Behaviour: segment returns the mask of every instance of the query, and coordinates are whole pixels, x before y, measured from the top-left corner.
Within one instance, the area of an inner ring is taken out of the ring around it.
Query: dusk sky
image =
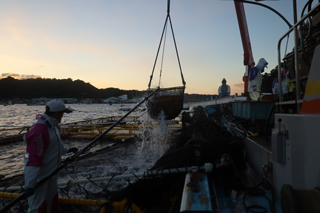
[[[53,1],[31,0],[0,0],[0,61],[1,77],[12,76],[16,78],[26,78],[35,77],[80,80],[87,82],[98,88],[106,88],[113,87],[128,90],[132,89],[141,90],[147,89],[167,12],[167,0],[57,0]],[[179,53],[181,65],[186,83],[186,93],[211,94],[216,94],[223,78],[227,78],[227,82],[231,87],[231,94],[244,92],[242,79],[245,69],[243,62],[243,49],[233,0],[171,0],[171,10],[170,14]],[[263,56],[269,63],[266,72],[270,72],[277,64],[277,42],[289,29],[286,23],[276,14],[265,8],[250,4],[245,4],[245,10],[255,63]],[[178,63],[170,30],[168,28],[162,68],[161,87],[173,87],[182,85]],[[258,1],[277,10],[293,25],[293,5],[292,0],[281,0],[279,1]],[[152,83],[152,87],[158,86],[162,54],[162,48],[159,56]],[[308,0],[297,0],[298,17],[300,17],[302,9]],[[293,45],[293,34],[290,34],[287,53],[292,51]],[[283,42],[281,52],[283,57],[285,53],[286,38]],[[319,1],[315,0],[313,6]]]

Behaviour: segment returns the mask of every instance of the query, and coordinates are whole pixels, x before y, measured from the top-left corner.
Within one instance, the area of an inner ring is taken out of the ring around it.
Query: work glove
[[[26,188],[25,194],[25,198],[27,198],[31,196],[35,193],[35,189],[33,188]]]
[[[79,150],[77,149],[79,148],[73,147],[69,149],[68,152],[68,153],[72,152],[75,153]]]

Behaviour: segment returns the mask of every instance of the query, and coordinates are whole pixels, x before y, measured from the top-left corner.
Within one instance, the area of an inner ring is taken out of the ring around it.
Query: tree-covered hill
[[[65,79],[41,79],[43,78],[31,79],[20,80],[10,77],[0,79],[0,99],[11,99],[15,98],[26,99],[39,98],[43,97],[50,98],[72,98],[83,99],[87,98],[100,99],[104,99],[112,97],[117,97],[126,94],[130,100],[131,99],[137,97],[144,97],[146,91],[130,90],[122,90],[118,88],[111,88],[99,89],[90,84],[78,79],[79,80]],[[272,83],[274,79],[277,75],[277,70],[275,69],[268,73],[263,74],[262,92],[267,93],[271,93]],[[184,99],[185,102],[194,101],[201,101],[208,100],[215,96],[215,94],[210,95],[196,94],[185,94]]]
[[[146,91],[130,90],[122,90],[118,88],[111,88],[99,89],[90,84],[78,79],[79,80],[65,79],[41,79],[43,78],[31,79],[20,80],[10,77],[0,79],[0,99],[11,99],[15,98],[26,99],[39,98],[43,97],[50,98],[72,98],[83,99],[87,98],[100,99],[104,99],[112,97],[117,97],[126,94],[130,100],[131,99],[137,97],[144,97]],[[272,83],[274,79],[277,75],[277,70],[275,69],[268,73],[263,74],[262,92],[267,93],[271,93]],[[215,94],[210,95],[196,94],[185,94],[184,99],[185,102],[194,101],[202,101],[211,99],[211,96],[215,97]]]
[[[126,94],[130,100],[131,99],[137,97],[144,97],[146,92],[147,91],[129,90],[122,90],[118,88],[114,88],[98,89],[90,84],[85,82],[81,80],[63,79],[44,79],[40,78],[34,79],[19,80],[11,77],[0,79],[0,99],[12,99],[16,98],[23,99],[29,99],[45,97],[48,98],[72,98],[83,99],[87,98],[98,99],[104,99],[112,97],[117,97]],[[202,101],[210,99],[212,95],[190,94],[185,94],[184,101]]]
[[[81,80],[63,79],[44,79],[40,78],[34,79],[18,80],[11,77],[0,79],[0,98],[3,99],[19,98],[24,99],[38,98],[42,97],[53,98],[77,98],[81,99],[88,98],[106,98],[119,96],[124,94],[128,94],[128,98],[132,98],[133,95],[138,95],[143,92],[132,90],[129,91],[125,90],[121,90],[116,88],[98,89],[90,84],[85,82]]]

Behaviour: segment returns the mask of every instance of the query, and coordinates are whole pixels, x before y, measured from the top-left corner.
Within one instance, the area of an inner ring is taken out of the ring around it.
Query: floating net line
[[[121,180],[111,180],[99,183],[91,182],[90,179],[94,177],[109,176],[113,176],[120,175],[124,173],[133,173],[141,171],[146,171],[152,167],[155,162],[166,150],[169,147],[160,142],[168,139],[166,137],[167,131],[165,119],[156,122],[145,115],[140,124],[140,129],[134,142],[122,142],[116,143],[101,150],[97,150],[93,153],[82,156],[64,168],[59,174],[58,182],[65,180],[89,179],[89,183],[67,185],[58,187],[59,195],[66,198],[72,198],[96,200],[107,199],[115,192],[125,188],[139,179],[134,177]],[[97,212],[100,207],[74,205],[60,204],[60,212]],[[27,202],[21,200],[20,204],[11,209],[11,212],[26,212],[28,207]],[[3,207],[9,200],[0,199]],[[15,193],[21,193],[25,191],[22,189]],[[20,181],[23,186],[23,175]],[[100,156],[111,156],[108,158],[104,158]]]

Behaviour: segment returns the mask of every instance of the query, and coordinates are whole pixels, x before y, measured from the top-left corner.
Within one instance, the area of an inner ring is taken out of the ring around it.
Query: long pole
[[[62,186],[70,184],[76,184],[94,182],[99,182],[108,180],[112,179],[113,180],[123,179],[128,178],[149,177],[153,176],[170,174],[181,173],[196,172],[199,170],[203,170],[207,173],[212,172],[213,168],[219,168],[223,166],[221,165],[215,165],[215,167],[210,163],[205,163],[204,166],[203,166],[199,168],[194,166],[192,167],[175,168],[160,170],[154,170],[137,173],[133,173],[120,175],[103,177],[95,178],[89,178],[77,180],[73,180],[64,182],[58,182],[57,186]],[[21,189],[21,186],[14,186],[12,187],[2,187],[1,186],[0,191],[13,191]]]
[[[98,136],[85,147],[83,149],[76,153],[72,156],[66,159],[49,175],[43,179],[38,182],[37,183],[35,188],[37,188],[47,181],[49,179],[54,175],[56,174],[66,166],[73,161],[83,153],[88,150],[95,145],[95,143],[111,130],[119,123],[137,108],[143,103],[146,101],[157,92],[159,90],[155,90],[142,101],[138,104],[125,115],[121,118],[104,132]],[[25,199],[25,193],[22,193],[20,196],[11,202],[2,209],[1,208],[0,213],[3,213],[7,211],[22,199]]]
[[[294,42],[295,46],[294,51],[295,65],[295,69],[296,91],[296,101],[297,113],[300,113],[300,106],[297,102],[299,99],[300,101],[300,77],[299,64],[299,60],[298,43],[298,39],[297,30],[298,26],[295,26],[294,29]],[[297,11],[296,0],[293,0],[293,8],[294,24],[298,23],[297,22]]]

